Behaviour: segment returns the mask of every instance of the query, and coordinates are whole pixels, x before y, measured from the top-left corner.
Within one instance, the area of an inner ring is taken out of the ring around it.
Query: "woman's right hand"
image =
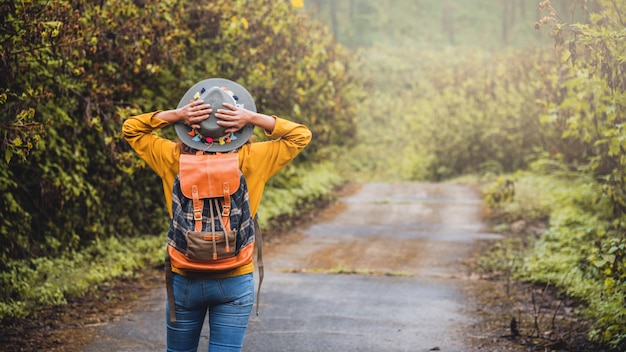
[[[212,110],[211,106],[208,104],[204,104],[204,101],[200,100],[191,100],[190,103],[178,109],[177,114],[180,118],[179,121],[183,121],[187,125],[193,128],[200,128],[199,123],[204,120],[208,118]]]

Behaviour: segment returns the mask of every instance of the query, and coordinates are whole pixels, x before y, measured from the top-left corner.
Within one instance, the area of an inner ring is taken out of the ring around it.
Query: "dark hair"
[[[195,154],[199,151],[197,149],[190,147],[179,140],[178,142],[177,140],[177,146],[180,151],[181,154]]]

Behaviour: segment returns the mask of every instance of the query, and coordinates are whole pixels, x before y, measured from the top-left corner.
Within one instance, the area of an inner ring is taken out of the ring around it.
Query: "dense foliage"
[[[42,283],[18,280],[32,276],[20,274],[37,267],[45,277],[46,257],[71,258],[79,250],[92,247],[94,243],[110,243],[110,239],[162,234],[167,218],[160,180],[129,149],[120,134],[122,120],[133,114],[175,107],[185,90],[198,80],[210,77],[225,77],[242,83],[251,91],[261,111],[287,117],[310,126],[316,138],[299,160],[300,166],[322,159],[327,145],[349,145],[353,131],[354,101],[359,87],[348,73],[351,57],[333,42],[328,32],[286,1],[126,1],[112,0],[92,2],[75,0],[23,1],[0,0],[0,126],[2,133],[0,172],[0,208],[2,212],[0,262],[3,306],[19,306],[26,286]],[[57,302],[40,294],[45,304]],[[28,314],[28,310],[12,311],[8,314]],[[282,176],[282,183],[291,182],[288,176]]]
[[[143,111],[173,107],[184,91],[199,79],[218,76],[234,79],[246,84],[257,99],[260,110],[291,117],[312,127],[317,141],[306,151],[311,159],[325,144],[343,144],[350,140],[352,119],[350,99],[343,93],[352,83],[346,72],[348,64],[346,54],[333,44],[324,31],[283,2],[257,2],[253,5],[235,1],[201,2],[151,1],[133,2],[119,1],[93,2],[57,0],[53,2],[2,2],[1,100],[3,133],[1,178],[3,222],[0,233],[5,244],[0,251],[3,260],[49,254],[64,248],[76,248],[85,241],[102,236],[123,236],[138,233],[156,233],[162,226],[163,209],[160,185],[150,172],[142,172],[141,165],[120,138],[120,124],[125,117]],[[293,36],[296,31],[308,32],[308,36]]]

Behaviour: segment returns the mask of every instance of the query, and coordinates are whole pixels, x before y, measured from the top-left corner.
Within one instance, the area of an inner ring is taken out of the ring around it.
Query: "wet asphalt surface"
[[[481,222],[482,204],[477,194],[471,187],[451,184],[383,183],[363,184],[356,192],[343,198],[337,206],[329,210],[307,228],[298,229],[264,246],[265,277],[261,293],[260,316],[252,314],[244,343],[244,351],[266,352],[295,351],[429,351],[468,352],[475,351],[468,342],[467,330],[477,321],[468,312],[462,288],[466,281],[462,261],[470,255],[476,239],[494,237],[483,232],[485,225]],[[98,327],[91,343],[83,351],[165,351],[165,288],[144,293],[133,312],[115,321]],[[205,325],[198,351],[207,351],[208,331]]]

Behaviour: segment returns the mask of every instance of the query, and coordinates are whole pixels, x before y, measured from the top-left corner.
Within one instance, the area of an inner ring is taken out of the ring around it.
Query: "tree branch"
[[[612,3],[614,7],[618,17],[621,25],[624,26],[626,26],[623,20],[620,12],[615,0],[612,0]]]

